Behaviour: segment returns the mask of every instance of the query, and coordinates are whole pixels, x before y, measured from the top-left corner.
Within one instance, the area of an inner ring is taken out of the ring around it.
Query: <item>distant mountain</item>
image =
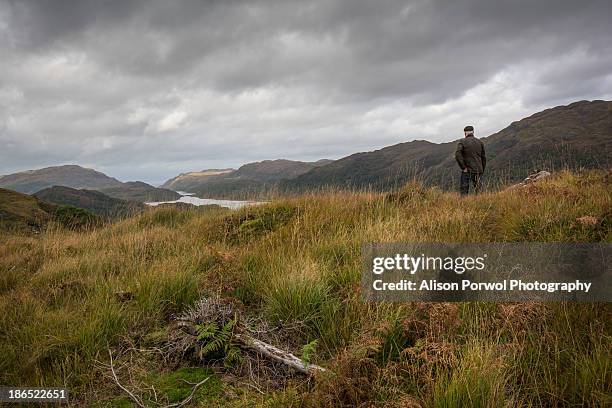
[[[204,179],[229,173],[234,172],[234,169],[229,168],[227,169],[209,169],[196,172],[181,173],[180,175],[168,180],[159,187],[178,191],[182,191],[189,192],[193,188],[198,186],[202,183]]]
[[[96,189],[115,187],[121,186],[123,183],[102,173],[92,169],[85,168],[75,165],[64,165],[44,168],[36,170],[31,170],[12,174],[4,176],[0,176],[0,187],[9,189],[28,194],[32,194],[45,188],[60,185],[75,188]]]
[[[163,188],[157,188],[143,182],[136,181],[123,183],[121,186],[102,188],[98,190],[112,197],[126,200],[130,200],[142,202],[171,201],[179,199],[181,195],[171,190]]]
[[[259,196],[275,188],[279,180],[292,178],[305,173],[317,167],[330,163],[332,160],[322,160],[315,162],[304,162],[279,159],[245,164],[236,170],[228,169],[217,169],[191,173],[184,173],[164,183],[162,187],[171,188],[176,191],[184,191],[194,193],[201,197],[214,198],[251,198]]]
[[[127,200],[142,201],[167,201],[179,199],[180,195],[175,192],[164,189],[158,189],[143,182],[130,182],[124,183],[95,170],[85,168],[75,165],[63,165],[16,173],[0,177],[0,187],[9,189],[28,194],[32,194],[49,187],[62,186],[77,189],[99,190],[112,197]]]
[[[69,206],[60,206],[43,201],[35,197],[29,195],[6,189],[0,188],[0,231],[5,231],[23,233],[40,233],[47,224],[52,221],[73,229],[96,225],[100,223],[101,219],[95,215],[86,210]]]
[[[568,105],[548,109],[516,122],[491,136],[483,138],[488,158],[485,181],[492,185],[519,181],[536,169],[554,170],[564,168],[610,168],[612,156],[612,101],[581,101]],[[446,189],[454,187],[459,175],[454,153],[457,141],[439,144],[418,140],[387,147],[371,152],[357,153],[311,170],[292,179],[283,181],[280,188],[284,191],[301,191],[324,188],[372,188],[378,190],[387,190],[401,185],[414,178],[428,185],[436,185]]]
[[[33,195],[42,201],[58,205],[68,205],[88,210],[89,211],[104,218],[111,219],[126,217],[144,211],[146,206],[139,202],[122,200],[108,196],[98,191],[85,189],[79,190],[68,187],[60,186],[54,186],[37,192]]]
[[[276,181],[282,179],[290,179],[305,173],[315,168],[331,163],[333,161],[324,159],[314,162],[291,161],[291,160],[278,159],[276,160],[267,160],[259,162],[249,163],[242,166],[232,174],[226,176],[236,179],[243,179],[254,180],[263,182]]]

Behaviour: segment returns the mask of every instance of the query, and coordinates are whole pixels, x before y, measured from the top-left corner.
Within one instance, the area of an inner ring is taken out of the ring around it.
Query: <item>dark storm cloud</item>
[[[464,121],[479,121],[481,130],[491,132],[537,109],[580,99],[609,97],[612,93],[610,29],[611,9],[607,1],[397,1],[393,0],[371,1],[126,1],[0,1],[0,140],[4,145],[0,173],[62,162],[86,162],[125,178],[139,177],[157,180],[179,171],[209,167],[225,167],[251,160],[279,157],[297,158],[331,157],[409,139],[451,140]]]

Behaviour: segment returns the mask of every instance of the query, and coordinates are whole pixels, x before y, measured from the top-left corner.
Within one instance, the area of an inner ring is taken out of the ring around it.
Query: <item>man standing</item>
[[[459,141],[457,147],[455,154],[456,161],[461,169],[460,190],[461,195],[467,195],[470,191],[470,185],[472,185],[474,193],[480,192],[482,175],[486,165],[486,159],[484,146],[483,142],[474,136],[474,129],[471,125],[464,128],[465,139]]]

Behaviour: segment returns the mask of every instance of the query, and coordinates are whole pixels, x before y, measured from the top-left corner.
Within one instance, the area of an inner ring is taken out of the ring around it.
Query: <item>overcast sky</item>
[[[247,162],[278,158],[305,160],[333,158],[411,140],[450,141],[461,137],[463,125],[474,124],[477,136],[487,136],[538,110],[583,99],[612,99],[612,6],[609,1],[467,0],[441,1],[424,0],[206,1],[0,0],[0,174],[54,165],[72,163],[92,167],[125,181],[138,179],[156,184],[181,172],[212,168],[236,167]]]

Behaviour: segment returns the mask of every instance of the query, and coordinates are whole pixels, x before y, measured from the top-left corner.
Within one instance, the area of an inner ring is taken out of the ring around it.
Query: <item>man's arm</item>
[[[455,154],[455,158],[461,170],[465,170],[466,166],[465,161],[463,155],[463,151],[464,147],[462,142],[460,140],[457,145],[457,148]]]
[[[486,165],[486,156],[485,152],[484,143],[481,142],[481,160],[483,172],[484,172]]]

